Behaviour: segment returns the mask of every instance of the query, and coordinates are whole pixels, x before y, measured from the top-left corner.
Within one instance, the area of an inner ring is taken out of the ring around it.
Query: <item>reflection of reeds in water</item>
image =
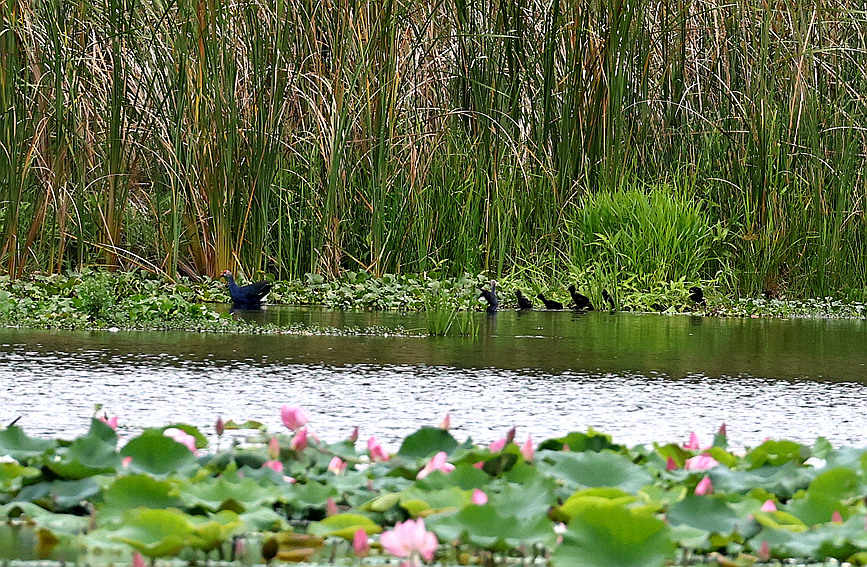
[[[480,325],[475,313],[471,311],[460,311],[454,304],[455,298],[444,292],[436,292],[429,295],[425,301],[425,312],[429,336],[454,336],[477,337],[479,333]]]
[[[815,293],[867,284],[867,226],[862,221],[867,112],[867,62],[863,32],[867,19],[860,2],[691,2],[499,1],[336,0],[325,10],[320,2],[97,1],[81,3],[36,1],[7,3],[0,40],[0,259],[13,275],[29,267],[52,271],[88,263],[146,267],[153,271],[211,273],[240,265],[248,274],[263,268],[283,279],[310,271],[334,275],[341,269],[364,269],[376,274],[445,268],[451,273],[509,270],[513,265],[536,264],[548,274],[577,261],[572,235],[586,195],[653,186],[697,207],[713,227],[718,219],[732,234],[714,242],[715,252],[687,265],[673,264],[670,277],[715,276],[722,257],[736,284],[748,292],[779,283]],[[591,261],[606,261],[610,252],[598,247]],[[631,245],[655,252],[652,240]]]

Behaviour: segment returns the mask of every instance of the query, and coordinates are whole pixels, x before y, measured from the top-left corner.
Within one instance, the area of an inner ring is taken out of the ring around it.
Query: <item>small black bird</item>
[[[589,298],[580,293],[577,292],[575,285],[570,285],[568,289],[574,303],[574,310],[585,310],[590,311],[595,310]]]
[[[609,304],[611,311],[615,311],[616,309],[615,303],[613,299],[609,293],[605,290],[603,288],[602,292],[602,296],[604,301],[605,301]]]
[[[533,305],[530,299],[522,294],[521,290],[516,290],[516,295],[518,303],[518,308],[521,310],[528,310],[532,309]]]
[[[492,280],[490,282],[490,290],[482,288],[479,297],[484,297],[488,304],[486,311],[488,313],[496,313],[498,309],[498,299],[496,293],[496,281]]]
[[[546,299],[542,293],[537,294],[537,298],[541,300],[545,306],[546,309],[553,310],[562,310],[564,305],[560,302]]]
[[[235,281],[231,272],[227,270],[220,275],[227,280],[228,290],[234,306],[247,309],[257,309],[261,307],[261,302],[264,297],[271,290],[271,284],[265,281],[258,282],[244,286],[238,286]]]
[[[695,303],[699,305],[706,305],[706,300],[704,296],[701,288],[697,287],[690,287],[689,290],[689,299]]]

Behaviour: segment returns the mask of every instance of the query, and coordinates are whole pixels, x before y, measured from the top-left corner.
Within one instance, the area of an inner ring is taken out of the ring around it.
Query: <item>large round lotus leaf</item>
[[[178,491],[172,483],[155,479],[146,475],[128,475],[130,476],[118,477],[103,493],[103,503],[99,510],[101,521],[117,518],[125,511],[141,507],[154,509],[180,507],[182,502],[178,497]]]
[[[398,452],[398,455],[410,459],[420,459],[427,458],[441,451],[451,453],[458,445],[457,441],[445,429],[430,427],[423,427],[404,439]]]
[[[815,475],[814,471],[791,462],[781,466],[769,466],[747,471],[729,469],[723,466],[714,467],[708,474],[711,478],[715,492],[722,493],[736,493],[745,494],[751,490],[758,488],[764,489],[782,499],[791,497],[795,492],[806,487]]]
[[[78,438],[67,448],[58,449],[55,454],[46,459],[45,464],[59,477],[69,479],[80,479],[102,473],[113,472],[121,463],[115,448],[115,441],[112,437],[108,442],[98,431],[92,431],[88,434]]]
[[[86,478],[81,480],[71,481],[65,481],[41,482],[24,487],[17,497],[21,500],[31,501],[55,511],[66,510],[76,507],[100,493],[102,487],[92,478]]]
[[[567,486],[573,489],[592,487],[616,487],[633,494],[653,480],[649,473],[622,455],[608,452],[597,453],[593,452],[578,453],[548,452],[538,466],[541,471],[555,478],[563,480]]]
[[[810,448],[795,442],[787,440],[768,440],[752,450],[745,456],[745,460],[750,463],[752,468],[756,468],[767,465],[775,466],[779,466],[790,462],[799,465],[809,458],[811,453]]]
[[[594,430],[591,427],[586,433],[576,432],[572,432],[563,437],[545,440],[539,446],[539,450],[553,450],[558,451],[564,448],[564,444],[568,446],[570,451],[576,452],[593,451],[597,452],[606,449],[619,450],[623,446],[612,443],[611,436]]]
[[[328,498],[334,498],[338,496],[338,492],[334,487],[313,481],[310,481],[304,484],[293,484],[285,490],[281,496],[286,502],[295,507],[301,509],[306,509],[310,508],[323,509],[325,506]]]
[[[0,431],[0,456],[9,456],[23,464],[29,460],[40,456],[56,446],[55,440],[46,440],[27,436],[21,428],[15,426],[11,426]]]
[[[451,487],[457,487],[465,490],[477,488],[482,488],[491,481],[491,477],[485,472],[467,464],[459,464],[451,473],[438,475],[433,474],[417,482],[417,486],[429,489],[441,489]]]
[[[556,486],[554,480],[538,475],[531,480],[522,484],[506,483],[501,490],[496,492],[492,490],[488,492],[489,504],[497,510],[502,515],[520,518],[531,518],[545,515],[556,500],[555,491]]]
[[[581,509],[591,506],[600,501],[614,503],[623,505],[627,505],[635,501],[638,498],[617,488],[605,487],[599,488],[591,488],[577,491],[564,502],[557,510],[558,514],[563,517],[566,521],[570,521],[573,517],[579,513]]]
[[[129,467],[130,471],[162,476],[184,472],[195,464],[195,457],[187,447],[163,435],[153,432],[147,432],[129,441],[120,453],[124,457],[132,457]]]
[[[345,513],[328,517],[321,521],[317,522],[312,522],[308,527],[308,533],[319,536],[326,537],[331,536],[340,537],[348,540],[352,540],[355,534],[359,529],[363,529],[368,535],[382,532],[382,528],[369,518],[358,514]]]
[[[235,482],[231,482],[225,478],[220,477],[186,485],[181,493],[181,497],[188,507],[200,506],[213,512],[223,509],[230,509],[240,512],[253,510],[261,506],[270,506],[280,498],[280,492],[278,488],[273,486],[263,487],[254,480],[246,477],[239,479]]]
[[[547,546],[552,546],[556,538],[551,521],[545,515],[532,518],[519,518],[501,515],[492,505],[477,506],[470,504],[455,514],[432,516],[426,519],[426,526],[435,532],[441,542],[461,541],[487,549],[502,551],[524,545],[530,546],[536,544]]]
[[[672,556],[675,549],[668,529],[663,522],[649,513],[625,508],[615,503],[600,503],[583,509],[570,521],[562,543],[555,551],[551,558],[551,564],[555,567],[642,567],[663,566]]]
[[[31,467],[26,467],[16,463],[4,462],[0,464],[0,492],[13,493],[19,490],[25,480],[34,478],[40,475],[39,469]]]
[[[417,488],[410,488],[402,492],[400,499],[400,505],[412,516],[427,515],[460,508],[470,503],[470,494],[456,487],[452,487],[441,490],[424,490]]]
[[[737,514],[724,500],[710,496],[699,496],[691,495],[671,506],[666,516],[670,524],[675,525],[685,524],[714,534],[728,535],[734,532],[740,520]]]
[[[243,523],[236,513],[228,510],[223,510],[207,517],[197,516],[191,517],[195,539],[191,546],[207,551],[213,550],[243,528]]]
[[[285,521],[283,517],[270,508],[261,507],[249,512],[244,513],[239,516],[246,527],[251,531],[279,531],[285,528]]]
[[[122,527],[114,531],[112,538],[130,545],[148,557],[161,557],[175,554],[187,546],[194,545],[197,541],[193,533],[193,527],[189,516],[177,510],[169,509],[152,510],[140,508],[127,512],[124,516]]]
[[[0,518],[30,519],[38,526],[58,533],[77,534],[87,529],[90,519],[86,517],[67,514],[57,514],[46,510],[30,502],[13,502],[0,507]]]

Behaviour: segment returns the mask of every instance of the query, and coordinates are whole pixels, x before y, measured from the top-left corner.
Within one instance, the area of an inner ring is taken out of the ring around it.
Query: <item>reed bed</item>
[[[240,0],[100,0],[93,1],[3,0],[0,34],[0,260],[11,275],[97,266],[146,269],[163,274],[216,274],[226,268],[287,278],[310,272],[334,276],[345,270],[385,273],[548,273],[596,266],[625,276],[716,280],[743,294],[782,290],[794,295],[821,295],[866,287],[864,158],[867,153],[867,11],[859,1],[747,0],[437,0]],[[594,203],[619,208],[619,219],[642,212],[647,222],[664,222],[674,209],[688,225],[658,240],[652,230],[621,231],[624,245],[588,246],[582,231]],[[665,267],[648,267],[647,258],[678,259]]]

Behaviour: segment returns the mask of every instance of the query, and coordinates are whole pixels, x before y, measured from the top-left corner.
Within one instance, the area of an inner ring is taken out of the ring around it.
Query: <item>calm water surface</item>
[[[488,442],[517,425],[519,440],[531,433],[536,440],[590,427],[611,433],[618,442],[682,441],[694,428],[704,440],[724,421],[736,445],[754,445],[770,435],[810,442],[820,434],[839,444],[867,446],[867,324],[863,321],[713,319],[697,317],[595,313],[581,315],[565,312],[500,313],[492,317],[479,313],[481,332],[477,339],[427,338],[391,336],[248,336],[184,333],[127,333],[0,330],[0,423],[21,415],[20,424],[31,434],[72,436],[84,430],[96,402],[121,418],[121,433],[132,434],[143,427],[181,420],[211,429],[214,418],[257,419],[279,428],[278,407],[285,403],[301,404],[313,414],[312,430],[329,441],[344,437],[357,424],[363,436],[376,435],[391,445],[422,424],[436,424],[450,411],[456,436]],[[424,314],[349,312],[273,307],[261,313],[245,315],[256,319],[345,327],[425,328]]]

